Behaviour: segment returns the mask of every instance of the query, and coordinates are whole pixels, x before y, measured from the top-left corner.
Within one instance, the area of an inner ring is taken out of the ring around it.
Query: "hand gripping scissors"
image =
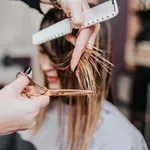
[[[27,91],[25,88],[22,93],[26,95],[27,97],[38,96],[44,95],[47,96],[55,96],[53,97],[60,96],[85,96],[91,94],[93,94],[93,91],[88,90],[72,89],[59,89],[55,90],[53,89],[49,89],[45,87],[40,86],[38,85],[34,82],[33,81],[27,74],[20,72],[19,73],[18,72],[16,76],[17,78],[20,74],[21,75],[27,78],[28,78],[29,82],[29,84],[27,85],[34,87],[34,91],[35,89],[34,93],[33,91]]]

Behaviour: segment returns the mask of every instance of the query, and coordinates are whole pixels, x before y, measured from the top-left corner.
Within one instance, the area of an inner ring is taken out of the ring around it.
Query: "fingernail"
[[[74,64],[70,66],[72,67],[71,68],[72,72],[74,72],[75,68],[76,68]]]
[[[73,58],[71,61],[71,69],[73,73],[78,65],[78,60],[76,58],[76,62]]]
[[[73,28],[72,33],[73,36],[76,36],[79,30],[80,29],[77,29]]]
[[[74,74],[77,70],[77,65],[74,70]]]
[[[26,67],[24,70],[25,75],[26,74],[30,74],[31,70],[32,70],[31,67]]]

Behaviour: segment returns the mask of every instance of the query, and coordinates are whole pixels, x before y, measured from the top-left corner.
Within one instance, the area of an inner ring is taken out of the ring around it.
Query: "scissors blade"
[[[85,96],[91,94],[93,94],[93,91],[87,90],[77,90],[65,89],[61,89],[59,90],[49,90],[43,95],[50,96]]]

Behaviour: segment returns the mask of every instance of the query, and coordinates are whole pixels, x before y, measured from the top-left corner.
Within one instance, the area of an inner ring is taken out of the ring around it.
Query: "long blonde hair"
[[[101,104],[104,97],[105,92],[106,88],[106,79],[110,72],[111,73],[112,64],[109,62],[111,53],[111,40],[110,28],[109,23],[102,23],[100,32],[97,38],[95,46],[92,50],[87,47],[82,55],[78,65],[76,73],[71,71],[70,67],[70,63],[73,50],[73,45],[66,41],[64,37],[45,43],[40,46],[44,52],[44,53],[48,55],[50,59],[53,63],[57,70],[58,75],[60,79],[62,88],[81,89],[92,90],[95,94],[86,96],[78,97],[60,97],[59,100],[60,101],[59,112],[60,119],[59,122],[61,126],[61,134],[64,134],[64,123],[61,118],[63,114],[63,103],[67,103],[69,105],[68,118],[68,140],[66,141],[66,145],[64,149],[66,149],[69,147],[70,150],[74,150],[78,149],[83,150],[88,150],[88,145],[94,132],[97,127],[100,116]],[[40,30],[45,28],[67,17],[62,11],[54,8],[49,10],[42,20]],[[38,123],[36,128],[36,132],[39,129],[44,118],[46,112],[46,108],[38,118]]]

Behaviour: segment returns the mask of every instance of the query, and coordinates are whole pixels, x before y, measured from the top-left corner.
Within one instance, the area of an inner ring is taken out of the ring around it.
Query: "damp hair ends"
[[[105,22],[101,24],[101,28],[96,40],[95,45],[93,49],[87,47],[82,55],[77,68],[77,72],[72,72],[70,68],[70,61],[72,57],[73,47],[64,37],[45,43],[40,46],[45,53],[53,63],[56,69],[60,79],[62,88],[75,89],[79,89],[92,90],[95,94],[79,97],[67,97],[61,98],[63,97],[58,98],[58,108],[59,120],[58,120],[60,127],[59,126],[60,132],[60,137],[59,141],[60,146],[62,145],[63,149],[76,150],[76,149],[83,150],[87,150],[89,146],[90,141],[98,125],[100,119],[101,105],[104,98],[105,92],[109,85],[106,80],[111,73],[113,65],[110,61],[111,53],[111,30],[109,22]],[[40,30],[45,28],[65,18],[65,14],[60,10],[56,10],[55,8],[48,11],[41,23]],[[39,131],[40,126],[41,126],[47,111],[45,108],[38,117],[39,123],[35,129],[35,133]],[[67,102],[68,107],[67,114],[68,119],[66,121],[63,119],[65,106]],[[65,136],[68,136],[65,142],[61,139]],[[67,131],[65,130],[67,125]]]

